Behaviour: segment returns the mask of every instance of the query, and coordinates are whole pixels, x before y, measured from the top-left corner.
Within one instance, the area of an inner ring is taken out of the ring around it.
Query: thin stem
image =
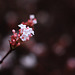
[[[3,60],[0,60],[0,65],[4,60],[13,50],[10,49],[6,55],[1,59]]]

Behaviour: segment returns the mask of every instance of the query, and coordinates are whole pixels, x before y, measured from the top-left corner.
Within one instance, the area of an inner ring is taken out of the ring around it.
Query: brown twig
[[[0,65],[4,60],[13,50],[10,49],[6,55],[0,60]]]

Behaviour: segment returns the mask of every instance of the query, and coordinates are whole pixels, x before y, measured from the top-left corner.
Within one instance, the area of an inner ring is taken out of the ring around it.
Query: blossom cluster
[[[33,28],[36,23],[37,25],[37,21],[34,15],[30,15],[30,19],[26,22],[25,23],[23,22],[19,25],[17,26],[20,27],[19,32],[20,33],[16,33],[14,29],[12,30],[13,34],[11,37],[10,44],[12,48],[17,48],[15,47],[19,46],[22,41],[25,41],[30,40],[28,39],[34,35],[34,31]]]

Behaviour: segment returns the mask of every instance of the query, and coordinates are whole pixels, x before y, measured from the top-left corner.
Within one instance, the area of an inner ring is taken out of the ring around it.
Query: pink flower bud
[[[18,37],[20,37],[20,34],[18,34]]]
[[[22,29],[19,29],[19,33],[21,30]]]
[[[29,37],[32,37],[32,34],[30,34]]]
[[[12,44],[12,42],[9,43]]]
[[[12,32],[15,33],[15,30],[13,28]]]
[[[29,40],[29,37],[27,37],[26,40]]]
[[[14,42],[15,42],[14,38],[13,41]]]
[[[33,21],[33,24],[37,24],[37,20],[35,18]]]
[[[16,46],[18,46],[16,47],[20,46],[20,44],[19,42]]]
[[[20,23],[24,25],[24,22]]]
[[[30,15],[30,19],[34,19],[36,17],[34,15]]]
[[[14,46],[16,44],[14,43],[10,44]]]
[[[29,27],[26,28],[29,29]]]
[[[32,20],[28,20],[28,23],[32,23]]]
[[[11,39],[14,37],[12,34]]]
[[[15,39],[17,37],[17,33],[15,33],[14,36]]]

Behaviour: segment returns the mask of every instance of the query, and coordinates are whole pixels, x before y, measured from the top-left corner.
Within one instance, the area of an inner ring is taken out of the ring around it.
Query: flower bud
[[[30,15],[30,19],[34,19],[36,17],[34,15]]]
[[[19,42],[16,46],[18,46],[16,47],[20,46],[20,44]]]
[[[15,30],[13,28],[12,32],[15,33]]]

